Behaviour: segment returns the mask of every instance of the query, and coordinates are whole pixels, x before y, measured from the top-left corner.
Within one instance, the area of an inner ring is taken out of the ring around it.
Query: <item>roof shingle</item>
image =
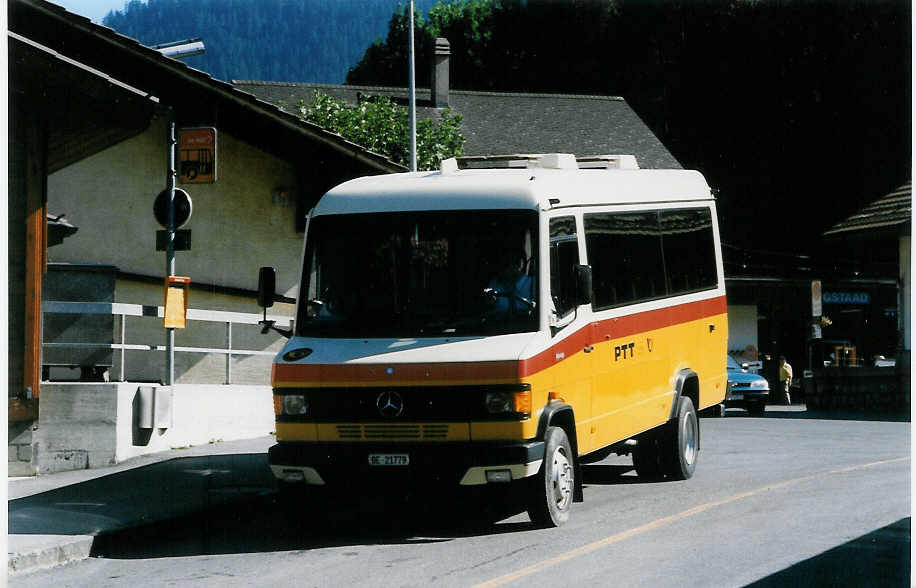
[[[622,97],[610,96],[519,93],[502,93],[449,90],[450,110],[463,116],[462,132],[466,138],[464,155],[487,155],[517,153],[539,153],[562,152],[580,155],[611,154],[634,154],[642,168],[678,169],[682,167]],[[400,88],[234,80],[233,85],[268,102],[282,104],[291,109],[301,101],[310,102],[316,89],[334,98],[356,104],[360,95],[389,96],[399,103],[407,104],[407,89]],[[437,118],[442,111],[431,106],[429,89],[416,89],[417,118]]]

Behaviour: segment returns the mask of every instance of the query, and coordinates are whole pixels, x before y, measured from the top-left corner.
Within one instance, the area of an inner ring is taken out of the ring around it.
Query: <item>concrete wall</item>
[[[266,386],[231,386],[179,385],[161,391],[170,397],[171,410],[166,428],[142,428],[138,426],[143,404],[140,393],[141,383],[45,383],[42,388],[39,422],[32,432],[32,469],[39,474],[112,465],[133,457],[169,449],[216,442],[265,436],[274,431],[272,391]]]

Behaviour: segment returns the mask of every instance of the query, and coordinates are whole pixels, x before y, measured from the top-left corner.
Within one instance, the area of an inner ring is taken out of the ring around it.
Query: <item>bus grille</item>
[[[346,425],[337,425],[337,432],[340,440],[443,440],[448,438],[449,425],[443,424],[348,424]]]

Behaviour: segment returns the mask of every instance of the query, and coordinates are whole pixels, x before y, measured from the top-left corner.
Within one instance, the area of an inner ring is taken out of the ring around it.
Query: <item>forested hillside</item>
[[[398,0],[153,0],[145,2],[134,0],[126,4],[124,11],[110,12],[102,24],[148,45],[199,37],[204,39],[206,54],[185,60],[189,65],[207,72],[218,79],[248,79],[326,83],[342,83],[348,71],[376,39],[385,37],[392,14],[398,9]],[[435,0],[416,0],[417,13],[428,10]]]

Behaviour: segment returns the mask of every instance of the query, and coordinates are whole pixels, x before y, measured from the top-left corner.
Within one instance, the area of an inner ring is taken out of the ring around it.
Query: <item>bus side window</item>
[[[662,253],[662,244],[657,211],[585,214],[586,251],[593,270],[593,309],[599,310],[625,304],[660,298],[668,295]]]
[[[561,318],[575,309],[575,268],[579,263],[578,244],[574,217],[570,216],[551,218],[549,222],[550,244],[550,277],[551,297],[557,317]]]
[[[665,264],[669,281],[670,291],[673,295],[715,288],[718,283],[718,278],[716,270],[715,249],[711,214],[708,208],[686,209],[663,210],[660,214],[660,226],[662,234]]]

